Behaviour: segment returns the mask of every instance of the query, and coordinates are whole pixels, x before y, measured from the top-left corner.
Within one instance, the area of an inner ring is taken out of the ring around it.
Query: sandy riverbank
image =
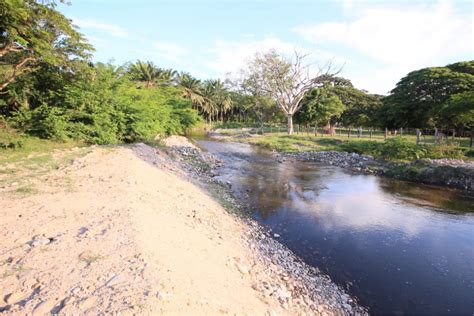
[[[122,313],[130,314],[199,315],[235,314],[242,315],[338,315],[363,311],[344,293],[327,278],[299,262],[285,249],[248,222],[230,214],[196,181],[189,181],[189,170],[183,169],[175,152],[156,149],[143,145],[108,148],[96,147],[83,157],[76,158],[73,163],[37,178],[37,190],[19,195],[6,190],[0,191],[0,274],[0,312],[7,314],[44,314],[53,313],[76,314]],[[168,145],[178,147],[184,144],[174,138]]]

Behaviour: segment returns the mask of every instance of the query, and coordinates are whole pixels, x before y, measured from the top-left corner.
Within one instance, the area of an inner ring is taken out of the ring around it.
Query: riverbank
[[[357,173],[375,174],[402,180],[457,189],[469,192],[474,192],[474,160],[447,158],[432,159],[428,158],[415,159],[409,162],[398,160],[391,160],[380,158],[375,158],[371,155],[361,154],[356,152],[377,143],[363,141],[351,143],[344,143],[336,139],[325,138],[313,139],[278,137],[271,136],[267,140],[266,136],[237,135],[231,136],[214,133],[210,136],[219,140],[248,143],[278,152],[277,160],[286,159],[294,159],[302,161],[314,161],[322,164],[339,166]],[[397,152],[396,148],[390,150]],[[406,150],[404,147],[399,150]],[[442,150],[451,150],[447,148]]]
[[[89,313],[162,314],[169,315],[212,314],[323,315],[364,314],[364,310],[348,295],[317,270],[307,266],[275,240],[271,232],[264,231],[254,222],[240,215],[242,206],[232,198],[224,186],[213,181],[214,167],[221,163],[178,137],[168,141],[168,147],[157,149],[141,144],[131,146],[75,148],[56,154],[69,159],[49,170],[28,176],[28,169],[24,170],[21,178],[15,176],[15,162],[1,168],[12,172],[1,174],[2,186],[0,194],[1,238],[0,244],[1,294],[0,309],[3,314]]]

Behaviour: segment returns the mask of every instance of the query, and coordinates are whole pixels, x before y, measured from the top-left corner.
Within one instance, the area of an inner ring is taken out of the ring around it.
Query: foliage
[[[275,50],[271,50],[263,54],[256,54],[253,60],[248,63],[246,69],[242,70],[243,75],[247,80],[252,82],[252,86],[256,87],[258,96],[262,95],[261,92],[273,99],[281,110],[287,117],[289,135],[293,134],[293,116],[302,106],[302,101],[308,91],[315,87],[321,85],[333,76],[331,64],[328,63],[326,69],[320,69],[316,75],[310,75],[310,65],[306,64],[304,59],[306,56],[296,52],[294,58],[290,59],[278,54]]]
[[[11,148],[17,148],[22,147],[24,142],[23,139],[22,135],[20,135],[13,129],[4,121],[0,119],[0,149]]]
[[[74,68],[74,64],[88,58],[93,49],[65,16],[55,9],[55,3],[49,1],[41,2],[33,0],[5,0],[0,2],[0,90],[4,89],[21,75],[33,70],[40,63],[60,66],[66,69]]]
[[[142,141],[152,139],[158,134],[166,134],[183,133],[185,129],[197,123],[199,119],[196,112],[191,109],[191,104],[181,97],[179,90],[173,87],[164,87],[145,89],[138,88],[123,75],[123,69],[104,64],[98,64],[88,80],[78,80],[66,85],[61,92],[61,104],[45,104],[33,109],[23,109],[16,114],[12,121],[20,128],[24,129],[26,133],[43,138],[65,139],[69,138],[83,140],[89,143],[106,144],[122,142]]]
[[[392,90],[390,95],[384,99],[384,105],[379,113],[379,117],[382,124],[390,128],[405,127],[428,127],[444,123],[444,117],[439,115],[439,110],[449,98],[456,94],[474,90],[474,61],[469,61],[452,64],[442,67],[425,68],[411,72],[397,83],[396,88]]]
[[[299,112],[295,113],[295,121],[300,124],[306,125],[311,125],[315,124],[319,126],[329,124],[339,118],[345,108],[338,96],[332,93],[331,89],[327,87],[322,87],[313,89],[308,93],[302,101],[302,106]]]
[[[474,129],[474,91],[468,91],[458,94],[452,95],[441,108],[439,112],[444,119],[446,126],[451,127]]]

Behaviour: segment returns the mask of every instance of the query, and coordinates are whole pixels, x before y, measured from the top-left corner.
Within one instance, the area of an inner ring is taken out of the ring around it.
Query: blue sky
[[[330,0],[326,1],[294,0],[283,1],[257,0],[201,0],[134,1],[114,0],[72,0],[72,6],[59,5],[59,9],[77,25],[95,47],[94,61],[112,61],[118,64],[138,59],[150,60],[161,67],[187,71],[201,79],[223,77],[230,72],[235,74],[256,51],[265,51],[272,48],[290,57],[295,49],[310,54],[307,61],[317,64],[323,64],[329,60],[343,67],[342,76],[352,80],[356,87],[375,93],[385,94],[408,72],[422,67],[443,65],[457,61],[474,59],[474,1],[410,1]]]

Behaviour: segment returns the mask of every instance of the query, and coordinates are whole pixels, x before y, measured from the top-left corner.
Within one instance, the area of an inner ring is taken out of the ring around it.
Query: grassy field
[[[414,140],[407,137],[402,138],[395,136],[390,137],[386,142],[383,138],[349,138],[342,136],[318,136],[303,134],[295,134],[290,136],[284,133],[273,133],[271,134],[261,135],[245,138],[236,138],[237,140],[257,145],[272,150],[283,152],[326,151],[330,150],[351,152],[355,152],[361,154],[366,154],[390,160],[396,160],[409,161],[421,158],[452,158],[459,159],[474,160],[474,149],[460,146],[456,144],[444,144],[438,145],[426,144],[416,145]]]
[[[84,144],[79,142],[57,142],[30,137],[22,139],[22,147],[12,148],[4,148],[0,149],[0,186],[4,191],[15,192],[22,194],[35,193],[37,184],[34,180],[49,173],[52,170],[57,169],[72,162],[77,157],[83,155],[91,149]]]
[[[317,135],[316,137],[314,128],[305,129],[296,125],[295,128],[294,136],[319,139],[319,138],[328,139],[326,138],[337,139],[344,141],[351,140],[356,141],[365,140],[384,141],[385,139],[384,132],[380,130],[363,130],[359,138],[357,129],[352,129],[340,128],[336,129],[337,135],[331,136],[324,133],[323,129],[317,129]],[[222,134],[231,136],[246,133],[261,135],[263,130],[259,127],[234,127],[232,128],[218,128],[215,130]],[[450,135],[443,138],[441,142],[444,144],[448,144],[463,147],[469,147],[470,143],[470,137],[453,137]],[[286,126],[275,126],[265,125],[263,129],[264,136],[287,136],[286,130]],[[420,144],[435,144],[435,138],[433,132],[423,131],[420,140]],[[411,142],[416,143],[416,136],[411,129],[409,134],[406,130],[402,135],[390,135],[386,138],[400,138]]]

